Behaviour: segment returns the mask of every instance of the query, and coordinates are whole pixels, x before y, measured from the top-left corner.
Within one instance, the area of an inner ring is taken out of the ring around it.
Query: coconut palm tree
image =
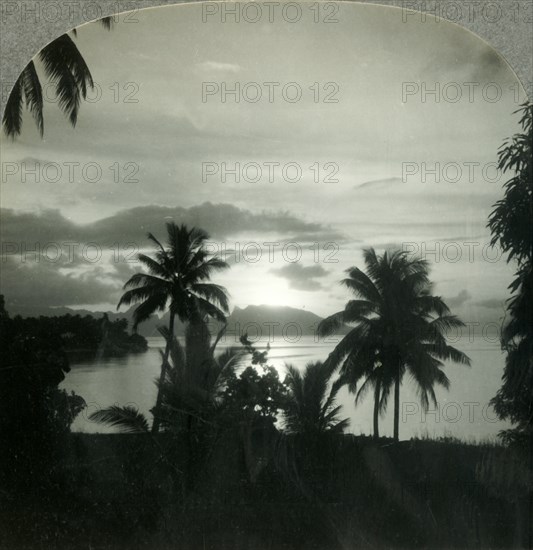
[[[90,70],[72,38],[67,34],[63,34],[43,48],[36,57],[42,64],[45,75],[54,83],[59,107],[69,119],[73,127],[76,125],[81,99],[86,99],[88,88],[94,88],[94,83]],[[44,131],[43,108],[43,95],[41,81],[38,75],[34,60],[31,60],[23,70],[16,82],[7,101],[3,117],[4,132],[9,137],[14,138],[21,134],[22,124],[22,108],[24,103],[31,113],[42,138]],[[112,25],[112,17],[107,17],[98,21],[106,28],[110,29]],[[75,28],[72,34],[76,35]]]
[[[335,369],[329,364],[321,361],[307,364],[302,373],[291,365],[287,365],[287,375],[285,381],[290,393],[285,412],[286,427],[289,432],[310,434],[314,435],[321,434],[327,431],[342,432],[349,424],[349,418],[341,419],[339,417],[341,406],[335,406],[335,399],[342,384],[338,380],[330,384]]]
[[[417,385],[422,405],[427,410],[430,400],[436,404],[435,383],[448,389],[449,381],[442,369],[444,361],[452,361],[466,365],[470,364],[469,357],[446,342],[445,333],[448,329],[464,326],[463,322],[453,315],[442,299],[431,294],[432,288],[428,275],[429,270],[427,261],[416,258],[408,258],[405,252],[398,251],[386,252],[379,257],[373,248],[364,251],[366,273],[354,267],[347,270],[348,277],[341,282],[358,297],[346,304],[345,309],[323,320],[318,327],[319,334],[324,336],[334,333],[342,324],[355,324],[354,328],[341,340],[327,360],[334,367],[341,366],[341,376],[350,382],[352,391],[356,389],[357,383],[364,377],[375,387],[375,403],[379,399],[378,409],[385,410],[390,389],[394,387],[394,439],[399,439],[399,418],[400,386],[405,372],[409,371]],[[375,385],[379,380],[379,387],[376,391]]]
[[[157,311],[165,311],[168,305],[170,315],[168,329],[170,335],[174,335],[174,325],[176,315],[182,322],[189,321],[198,323],[208,316],[224,323],[229,309],[227,290],[222,286],[206,282],[213,272],[229,268],[228,264],[219,258],[210,255],[205,245],[210,236],[204,230],[194,227],[190,229],[183,225],[179,226],[170,221],[167,225],[168,242],[166,248],[150,232],[147,237],[158,247],[154,258],[141,253],[138,258],[148,271],[134,274],[124,285],[125,292],[121,298],[117,307],[138,303],[133,315],[134,329]],[[166,376],[166,370],[172,339],[168,338],[166,344],[160,375],[160,388]],[[155,434],[159,428],[159,409],[161,402],[161,392],[159,388],[155,409],[153,428]]]

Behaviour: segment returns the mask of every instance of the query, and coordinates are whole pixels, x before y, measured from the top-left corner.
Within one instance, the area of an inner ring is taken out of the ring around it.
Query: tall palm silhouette
[[[285,413],[286,426],[289,432],[313,435],[321,434],[329,430],[335,432],[341,432],[349,425],[349,419],[339,419],[341,406],[335,406],[335,400],[341,385],[338,380],[329,385],[335,370],[329,363],[316,362],[307,364],[303,372],[301,372],[292,366],[288,365],[285,383],[288,387],[290,395]]]
[[[392,386],[394,389],[394,439],[399,440],[400,387],[405,371],[409,372],[416,383],[423,408],[427,410],[430,400],[436,404],[435,383],[448,389],[449,381],[442,369],[444,360],[470,365],[470,360],[465,354],[447,343],[445,336],[447,330],[464,326],[463,322],[453,315],[442,299],[431,294],[432,286],[429,280],[429,267],[427,261],[416,258],[408,258],[405,252],[398,251],[386,252],[379,257],[373,248],[364,250],[366,273],[354,267],[347,270],[348,277],[341,282],[359,298],[347,303],[344,310],[324,319],[318,327],[319,334],[325,336],[333,333],[343,324],[355,324],[354,328],[342,339],[327,359],[334,367],[341,366],[341,376],[350,383],[352,391],[356,390],[357,384],[364,377],[365,384],[374,385],[375,391],[374,423],[376,428],[376,408],[384,411]]]
[[[148,273],[143,272],[134,274],[124,285],[125,292],[121,298],[117,307],[139,303],[133,313],[134,329],[154,313],[169,308],[169,318],[168,333],[173,336],[176,315],[182,321],[199,322],[208,316],[225,323],[229,307],[226,289],[222,286],[206,282],[213,272],[229,268],[228,264],[219,258],[210,255],[205,245],[210,236],[204,230],[194,227],[190,229],[183,225],[178,226],[173,222],[166,223],[168,238],[167,248],[150,232],[147,237],[156,245],[155,259],[142,253],[138,255],[138,259],[147,269]],[[154,416],[153,432],[157,433],[160,425],[159,412],[162,397],[161,386],[165,379],[172,338],[167,338],[161,370],[159,387]]]
[[[36,57],[42,63],[45,75],[55,86],[59,107],[69,119],[73,127],[76,125],[81,100],[87,98],[87,89],[95,87],[90,70],[72,38],[68,34],[64,34],[51,42],[42,49]],[[20,134],[22,129],[22,110],[24,103],[31,113],[42,138],[44,131],[43,108],[43,91],[34,60],[31,60],[23,70],[16,82],[7,101],[3,117],[4,132],[9,137],[14,138]],[[98,21],[106,28],[110,29],[112,25],[112,17],[106,17]],[[72,34],[76,35],[75,28]]]

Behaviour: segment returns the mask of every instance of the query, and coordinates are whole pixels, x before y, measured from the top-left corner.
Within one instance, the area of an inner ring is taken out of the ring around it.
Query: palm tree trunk
[[[158,434],[160,423],[159,413],[162,400],[162,388],[166,375],[166,371],[172,342],[172,338],[174,335],[174,325],[175,315],[170,312],[169,329],[169,338],[166,344],[165,352],[161,368],[161,372],[159,381],[157,398],[154,410],[154,419],[152,427],[152,434]]]
[[[399,416],[400,394],[400,366],[398,363],[397,368],[394,392],[394,431],[393,436],[395,441],[399,441]]]
[[[377,439],[379,438],[379,412],[380,390],[381,386],[379,381],[377,380],[375,384],[374,395],[374,400],[373,423],[373,430],[374,438]]]

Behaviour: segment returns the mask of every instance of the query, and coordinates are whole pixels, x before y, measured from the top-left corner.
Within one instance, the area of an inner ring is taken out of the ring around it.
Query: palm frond
[[[94,83],[89,69],[86,63],[74,42],[68,35],[64,34],[49,44],[39,53],[39,57],[43,64],[46,75],[55,83],[59,106],[68,117],[72,125],[76,125],[81,98],[85,99],[88,87],[94,88]]]
[[[211,283],[195,283],[191,285],[191,290],[196,294],[220,307],[224,312],[229,313],[229,308],[228,293],[225,287]]]
[[[291,365],[286,365],[287,374],[285,380],[291,396],[285,412],[285,420],[288,431],[296,433],[320,433],[330,430],[342,430],[347,421],[339,421],[338,414],[341,408],[334,405],[335,398],[344,381],[338,380],[332,384],[328,395],[328,389],[334,370],[330,364],[319,362],[308,363],[302,372]]]
[[[24,77],[22,73],[16,81],[7,101],[3,117],[3,125],[5,134],[9,137],[13,139],[20,134],[22,126],[23,88],[23,81]]]
[[[98,20],[99,23],[107,30],[111,30],[113,26],[114,20],[115,19],[111,16],[107,16],[109,17],[104,17]]]
[[[340,311],[322,320],[319,324],[317,328],[317,335],[322,337],[326,337],[336,333],[335,332],[344,324],[344,311]]]
[[[88,418],[92,421],[117,427],[122,431],[128,433],[144,433],[149,431],[149,425],[145,416],[132,406],[112,406],[105,409],[102,409],[91,414]]]
[[[203,298],[196,296],[195,299],[197,303],[199,311],[203,313],[208,315],[214,319],[222,323],[226,323],[227,321],[226,317],[223,311],[213,304],[207,300]]]
[[[173,273],[170,273],[166,265],[160,263],[154,259],[149,256],[139,252],[138,256],[138,260],[148,268],[149,273],[155,276],[159,277],[163,279],[169,279]]]
[[[341,283],[363,299],[373,303],[378,304],[381,302],[381,296],[376,286],[370,277],[358,268],[353,267],[347,270],[349,278],[343,279]]]
[[[42,88],[33,61],[31,61],[26,67],[23,72],[23,85],[25,101],[26,105],[29,109],[34,119],[41,137],[43,137],[44,130],[43,113],[43,101]]]
[[[129,280],[125,283],[123,288],[125,289],[133,287],[143,287],[148,290],[163,291],[170,291],[171,287],[171,283],[168,281],[162,278],[144,273],[136,273],[131,276]]]
[[[137,306],[133,313],[133,327],[136,328],[153,314],[158,311],[164,311],[167,303],[167,297],[165,293],[151,294],[143,294],[143,289],[133,289],[124,294],[119,304],[127,304],[139,301],[139,296],[143,296],[144,301]],[[132,298],[134,295],[135,299]]]

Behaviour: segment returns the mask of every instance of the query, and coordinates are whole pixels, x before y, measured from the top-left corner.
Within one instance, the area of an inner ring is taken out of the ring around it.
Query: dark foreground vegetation
[[[395,443],[389,440],[330,434],[318,439],[281,435],[274,430],[256,429],[247,440],[238,429],[226,433],[209,449],[210,460],[197,472],[194,487],[187,487],[183,474],[188,468],[187,443],[163,434],[85,435],[70,435],[63,456],[40,472],[33,472],[33,485],[2,496],[1,548],[33,548],[222,549],[302,549],[333,550],[347,548],[527,548],[531,542],[529,497],[523,472],[528,469],[520,455],[499,446],[469,445],[460,442],[420,440]],[[161,460],[162,452],[173,459],[171,463]]]

